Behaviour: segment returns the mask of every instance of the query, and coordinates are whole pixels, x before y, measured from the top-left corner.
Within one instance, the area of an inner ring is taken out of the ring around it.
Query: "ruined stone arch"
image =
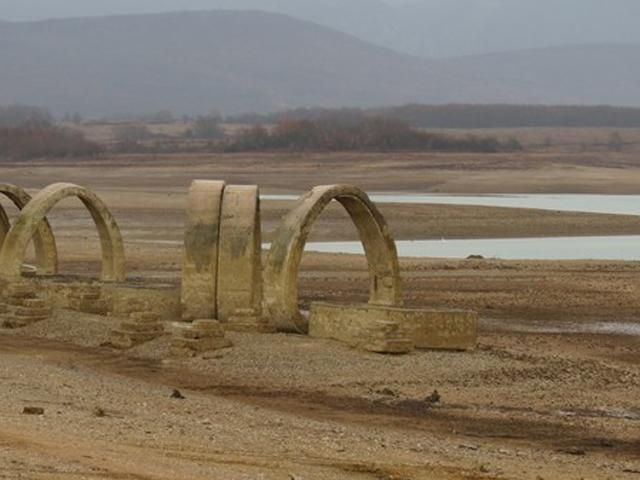
[[[4,239],[8,233],[11,227],[9,219],[6,212],[4,208],[0,204],[0,247]]]
[[[400,305],[402,301],[397,251],[383,216],[365,193],[356,187],[345,185],[317,186],[299,199],[293,208],[283,219],[274,235],[264,274],[265,284],[265,306],[271,320],[279,331],[307,333],[308,323],[298,309],[298,272],[306,241],[314,222],[331,201],[336,200],[346,209],[357,228],[364,247],[369,267],[370,279],[370,304],[381,305]]]
[[[36,257],[36,265],[39,273],[47,275],[51,275],[57,273],[57,251],[55,239],[50,225],[45,217],[38,227],[33,238]],[[19,210],[23,209],[32,198],[23,188],[10,184],[0,184],[0,193],[10,199]],[[4,209],[0,205],[0,246],[2,245],[11,227],[8,217]]]
[[[220,222],[223,194],[226,185],[224,181],[201,180],[194,180],[190,187],[187,200],[187,218],[184,239],[184,254],[181,292],[182,314],[183,320],[188,321],[202,319],[217,318],[217,279]]]
[[[250,316],[257,318],[261,317],[262,297],[261,230],[259,188],[254,185],[227,185],[224,191],[222,205],[218,246],[217,315],[219,321],[226,323],[235,317]]]
[[[100,198],[88,189],[77,185],[66,183],[55,183],[43,189],[27,203],[6,236],[0,252],[0,274],[8,280],[19,278],[21,274],[20,270],[27,245],[34,235],[50,210],[62,200],[69,197],[76,197],[81,200],[92,216],[99,235],[102,253],[102,280],[119,282],[124,281],[126,276],[123,244],[121,234],[115,220],[107,207]]]

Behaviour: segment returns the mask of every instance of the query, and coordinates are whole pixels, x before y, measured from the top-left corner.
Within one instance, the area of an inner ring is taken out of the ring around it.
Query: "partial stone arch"
[[[2,244],[11,227],[9,219],[7,214],[4,208],[0,204],[0,248]]]
[[[96,195],[88,189],[77,185],[66,183],[55,183],[43,189],[30,200],[21,211],[14,224],[7,235],[0,251],[0,275],[9,280],[14,280],[20,277],[20,272],[27,245],[37,232],[39,227],[52,208],[62,200],[69,197],[78,197],[90,213],[96,226],[100,239],[102,254],[102,271],[101,280],[109,282],[123,282],[126,278],[124,250],[121,234],[116,222],[105,203]]]
[[[182,316],[184,321],[217,318],[217,308],[218,258],[221,210],[223,193],[225,189],[225,182],[208,180],[194,180],[190,186],[187,202],[187,219],[185,228],[183,270],[181,289]]]
[[[217,307],[217,319],[225,324],[235,318],[237,322],[242,317],[252,317],[259,319],[262,313],[262,282],[260,209],[259,190],[256,185],[230,185],[225,188],[222,202],[218,254]]]
[[[384,218],[365,192],[355,187],[346,185],[330,185],[316,187],[299,199],[294,207],[284,218],[275,233],[269,253],[264,275],[265,283],[265,307],[278,330],[283,331],[307,333],[308,323],[298,309],[298,272],[306,241],[314,222],[331,201],[336,200],[346,209],[357,228],[364,247],[369,267],[370,279],[370,304],[399,306],[402,302],[398,258],[394,240],[391,236]]]
[[[52,275],[57,273],[58,262],[57,259],[57,249],[55,239],[50,225],[45,217],[38,227],[33,238],[36,260],[36,264],[38,272],[45,275]],[[30,202],[31,196],[22,188],[18,186],[10,184],[0,184],[0,193],[10,199],[17,208],[21,210]],[[0,205],[0,246],[2,245],[11,227],[6,211]]]

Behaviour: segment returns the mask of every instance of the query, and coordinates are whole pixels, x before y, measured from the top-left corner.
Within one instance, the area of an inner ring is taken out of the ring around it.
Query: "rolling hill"
[[[47,106],[56,113],[75,112],[95,116],[150,112],[166,109],[179,113],[203,113],[215,108],[229,114],[249,111],[264,112],[300,106],[380,106],[413,102],[432,103],[464,102],[481,103],[569,103],[639,105],[640,98],[638,82],[640,47],[615,45],[537,50],[439,60],[417,58],[377,46],[329,28],[283,15],[254,11],[218,11],[211,11],[0,23],[0,72],[0,104],[21,103]]]
[[[22,0],[18,2],[4,2],[0,8],[0,18],[21,20],[36,20],[55,17],[100,16],[118,14],[135,14],[181,10],[209,10],[213,9],[260,10],[285,14],[348,33],[366,41],[412,55],[435,58],[564,45],[604,43],[640,43],[640,31],[637,27],[637,20],[640,16],[640,3],[636,0],[375,0],[135,0],[112,0],[99,2],[83,0]]]

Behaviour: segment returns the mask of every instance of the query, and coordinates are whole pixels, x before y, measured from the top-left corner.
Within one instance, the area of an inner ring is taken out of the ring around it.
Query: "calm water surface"
[[[597,259],[608,260],[640,260],[640,236],[607,236],[603,237],[559,237],[502,239],[438,240],[396,241],[399,256],[410,257],[464,258],[470,255],[481,255],[486,258],[508,259],[559,260]],[[365,253],[360,242],[310,242],[305,250],[332,253],[351,253],[358,254]]]
[[[640,215],[640,195],[605,195],[583,194],[550,194],[474,195],[404,194],[374,193],[369,196],[375,203],[403,203],[426,204],[430,203],[445,204],[527,208],[563,211],[578,211],[598,213],[625,214]],[[298,195],[263,195],[262,198],[266,200],[295,200]]]
[[[481,255],[487,258],[514,259],[548,259],[552,260],[591,259],[616,260],[640,260],[640,236],[595,236],[591,237],[564,237],[450,240],[396,241],[400,256],[421,257],[463,258],[471,255]],[[373,202],[382,203],[446,204],[526,208],[562,211],[577,211],[599,213],[640,215],[640,195],[547,194],[480,195],[395,194],[370,194]],[[335,253],[364,253],[360,242],[319,242],[307,244],[307,250]],[[263,199],[290,200],[299,198],[295,195],[264,195]]]

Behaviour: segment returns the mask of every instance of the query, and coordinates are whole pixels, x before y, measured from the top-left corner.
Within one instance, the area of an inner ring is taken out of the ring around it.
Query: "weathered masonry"
[[[225,335],[227,331],[264,333],[279,332],[308,334],[313,337],[340,341],[355,348],[382,353],[407,353],[416,349],[439,349],[466,350],[476,346],[477,314],[468,311],[403,308],[400,269],[395,243],[383,216],[364,191],[349,185],[317,186],[299,199],[282,219],[274,234],[263,272],[259,187],[254,185],[227,185],[224,181],[194,180],[188,192],[181,281],[179,289],[169,286],[142,286],[127,278],[123,240],[118,225],[105,203],[93,192],[81,186],[65,183],[51,184],[32,197],[19,186],[0,184],[0,192],[10,198],[21,211],[12,226],[4,209],[0,208],[0,325],[6,328],[19,328],[44,319],[59,309],[70,309],[93,315],[108,315],[120,321],[114,330],[112,344],[121,348],[129,348],[165,335],[172,335],[172,352],[177,355],[195,355],[232,345]],[[348,213],[359,233],[369,267],[369,302],[363,305],[313,304],[308,319],[298,309],[298,273],[306,242],[312,226],[327,206],[334,201],[340,203]],[[58,257],[55,239],[46,216],[62,199],[77,196],[90,213],[100,238],[102,265],[100,280],[89,282],[67,281],[58,272]],[[33,240],[36,254],[36,271],[26,276],[23,263],[27,247]]]

